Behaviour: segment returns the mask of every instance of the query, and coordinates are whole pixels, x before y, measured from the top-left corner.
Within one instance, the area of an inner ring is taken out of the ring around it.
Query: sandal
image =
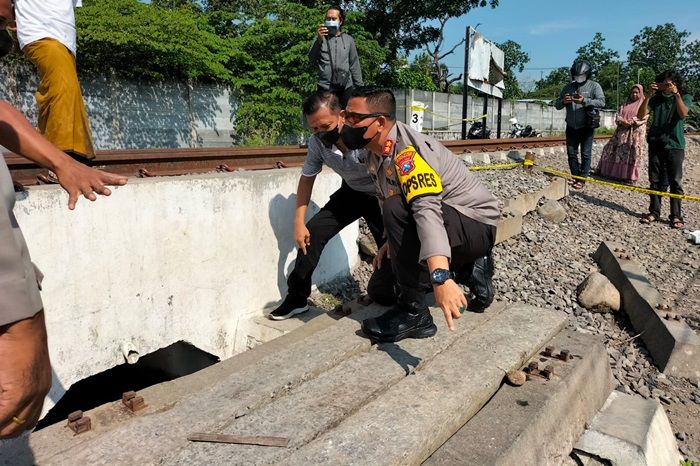
[[[676,229],[682,229],[684,228],[684,224],[683,221],[677,218],[673,219],[672,219],[670,223],[671,228]]]
[[[650,224],[655,222],[659,219],[653,214],[646,214],[640,219],[640,223],[645,224]]]
[[[584,187],[584,182],[580,181],[577,181],[573,183],[572,186],[573,189],[583,189]]]

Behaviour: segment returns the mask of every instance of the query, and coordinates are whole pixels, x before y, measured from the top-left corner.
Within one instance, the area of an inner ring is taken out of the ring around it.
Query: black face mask
[[[372,138],[366,139],[364,135],[369,126],[357,127],[352,127],[348,125],[344,125],[340,133],[343,142],[349,150],[355,150],[363,148],[372,140]]]
[[[7,30],[3,29],[0,32],[0,58],[4,57],[7,54],[12,51],[14,45],[13,40],[11,36]]]
[[[338,130],[338,125],[334,129],[326,131],[321,131],[316,133],[316,135],[321,141],[326,148],[330,148],[337,142],[340,137],[340,133]]]

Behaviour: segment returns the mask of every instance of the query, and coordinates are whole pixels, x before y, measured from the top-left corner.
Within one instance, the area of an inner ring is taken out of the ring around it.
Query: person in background
[[[4,157],[0,156],[0,439],[15,437],[35,426],[41,414],[44,398],[51,387],[51,372],[43,307],[39,285],[42,275],[32,262],[21,231],[13,214],[15,195],[12,182]],[[69,194],[68,207],[73,210],[80,194],[92,201],[96,200],[96,194],[108,196],[111,192],[106,185],[124,185],[127,181],[125,177],[99,171],[76,162],[41,136],[19,112],[7,103],[0,101],[0,144],[10,150],[54,171],[60,184]]]
[[[596,172],[602,176],[627,182],[636,182],[639,178],[639,172],[643,146],[643,141],[646,134],[646,124],[648,116],[638,119],[638,112],[644,98],[644,87],[637,83],[631,90],[628,102],[622,105],[618,111],[616,118],[617,126],[615,133],[604,147]]]
[[[596,82],[590,79],[592,70],[590,62],[583,60],[575,60],[570,70],[572,81],[564,87],[555,103],[555,107],[560,110],[566,107],[566,143],[569,167],[572,175],[587,178],[590,172],[592,149],[594,134],[597,123],[593,117],[599,109],[605,107],[605,98],[601,86]],[[581,180],[575,180],[571,186],[576,189],[582,189],[586,183]],[[581,154],[581,161],[578,157],[579,147]]]
[[[649,159],[648,175],[649,173],[650,190],[665,192],[670,188],[670,193],[683,195],[682,180],[683,164],[685,153],[684,121],[692,104],[692,97],[684,91],[684,82],[680,74],[670,69],[657,75],[654,83],[650,84],[648,93],[638,111],[638,119],[646,118],[652,112],[647,136]],[[669,221],[671,227],[675,229],[684,229],[684,222],[681,209],[681,199],[671,198]],[[641,217],[641,223],[650,224],[658,220],[661,213],[661,196],[652,194],[650,198],[649,213]]]
[[[90,127],[77,75],[76,60],[76,30],[74,8],[81,6],[81,0],[14,0],[14,12],[16,20],[16,33],[20,48],[27,59],[36,66],[39,76],[39,84],[35,95],[38,107],[38,129],[49,141],[79,162],[89,165],[95,155]],[[48,181],[57,182],[51,172]]]
[[[319,90],[307,97],[303,104],[303,112],[313,134],[308,141],[308,151],[298,184],[294,225],[294,240],[299,249],[293,271],[289,274],[287,295],[281,304],[267,316],[273,320],[282,320],[307,311],[309,307],[307,301],[311,291],[313,273],[318,264],[325,245],[344,228],[361,217],[365,220],[378,248],[384,244],[382,216],[378,200],[375,193],[375,186],[366,165],[366,150],[349,150],[340,139],[340,131],[343,126],[340,104],[336,95],[328,91]],[[306,223],[305,219],[315,179],[325,164],[342,177],[341,187],[331,195],[327,204]],[[387,305],[394,301],[393,278],[390,264],[386,262],[372,274],[367,288],[368,296],[377,303]]]
[[[318,69],[318,76],[317,85],[319,90],[328,90],[337,95],[343,109],[354,86],[363,86],[362,73],[354,39],[349,35],[341,31],[345,21],[344,11],[338,6],[333,4],[326,12],[325,22],[317,27],[317,35],[308,54],[311,65]]]

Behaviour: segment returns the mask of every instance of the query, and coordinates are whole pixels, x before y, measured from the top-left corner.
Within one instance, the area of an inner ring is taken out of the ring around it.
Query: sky
[[[461,17],[451,19],[447,24],[445,32],[446,51],[464,36],[466,27],[479,25],[477,30],[493,42],[503,42],[509,39],[518,43],[531,58],[525,69],[518,77],[524,88],[528,88],[553,68],[571,65],[579,47],[591,41],[596,32],[601,32],[605,39],[604,45],[619,52],[622,59],[626,58],[632,39],[645,26],[653,27],[669,22],[673,23],[678,30],[685,30],[691,33],[690,40],[700,39],[700,0],[590,0],[574,2],[569,0],[500,0],[497,8],[478,8]],[[445,58],[444,62],[456,76],[462,72],[464,61],[464,47],[460,46],[453,54]]]

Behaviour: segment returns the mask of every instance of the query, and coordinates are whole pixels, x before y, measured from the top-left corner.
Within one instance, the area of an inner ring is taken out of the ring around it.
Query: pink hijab
[[[630,120],[636,117],[639,109],[643,103],[644,97],[644,87],[640,84],[636,84],[631,90],[637,89],[639,91],[640,97],[637,101],[629,101],[621,106],[619,112],[620,117],[626,120]]]

